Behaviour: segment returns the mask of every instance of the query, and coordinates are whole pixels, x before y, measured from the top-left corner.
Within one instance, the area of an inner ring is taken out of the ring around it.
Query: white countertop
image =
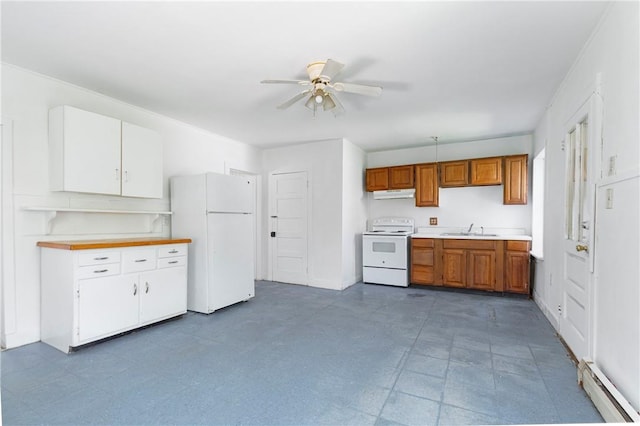
[[[481,227],[473,227],[471,235],[444,235],[452,233],[465,232],[469,228],[428,226],[430,227],[417,227],[416,232],[410,236],[413,238],[452,239],[485,240],[512,240],[531,241],[533,237],[525,234],[525,229],[513,228],[485,228],[483,231]],[[486,234],[493,234],[491,235],[483,235],[482,231]]]
[[[510,234],[486,235],[446,235],[431,233],[416,233],[411,235],[411,238],[420,238],[443,239],[458,239],[481,240],[514,240],[531,241],[533,237],[526,235]]]

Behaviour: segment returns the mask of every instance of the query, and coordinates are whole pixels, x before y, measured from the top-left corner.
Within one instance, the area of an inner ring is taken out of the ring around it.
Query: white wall
[[[56,218],[50,234],[46,234],[45,213],[25,212],[23,206],[44,206],[109,209],[169,210],[168,180],[171,176],[209,171],[224,173],[230,167],[262,174],[260,152],[252,147],[121,102],[76,86],[9,65],[2,64],[2,98],[3,124],[13,126],[11,138],[3,138],[2,152],[3,194],[3,263],[4,315],[3,346],[13,347],[39,340],[40,329],[39,252],[35,244],[38,240],[75,239],[107,237],[166,236],[170,234],[169,220],[152,221],[153,216],[65,213]],[[84,194],[50,192],[48,181],[48,110],[52,107],[64,104],[110,116],[155,130],[160,133],[163,140],[164,174],[164,195],[162,199],[151,200]]]
[[[342,289],[342,166],[343,144],[341,139],[322,141],[263,150],[264,168],[264,181],[268,183],[268,174],[275,171],[284,170],[308,171],[309,187],[311,198],[309,208],[311,224],[308,239],[308,269],[309,285],[323,288]],[[265,205],[268,205],[268,185],[265,185]],[[268,240],[263,245],[266,257]],[[265,217],[264,229],[268,229]],[[265,257],[265,265],[269,261]]]
[[[545,193],[545,232],[544,291],[536,292],[536,302],[548,312],[561,302],[564,201],[562,185],[565,171],[564,156],[561,147],[566,120],[575,112],[592,92],[598,73],[602,76],[601,94],[604,106],[602,140],[602,169],[607,171],[609,157],[615,156],[617,169],[612,177],[606,176],[597,181],[596,226],[595,252],[594,299],[592,318],[594,339],[591,351],[596,363],[636,409],[640,410],[640,296],[638,288],[640,250],[638,220],[640,214],[638,202],[639,190],[638,182],[640,153],[638,121],[639,113],[640,70],[639,63],[639,4],[635,2],[613,2],[559,88],[535,132],[535,147],[546,146],[547,187]],[[605,189],[614,189],[614,209],[606,209],[603,199]]]
[[[424,227],[429,226],[429,217],[438,217],[438,226],[464,227],[474,223],[474,227],[497,228],[522,228],[530,234],[531,222],[531,204],[523,205],[503,205],[503,186],[489,186],[485,187],[439,188],[439,207],[415,207],[415,199],[374,200],[372,194],[368,193],[368,218],[389,216],[413,217],[417,226]],[[460,143],[440,143],[437,149],[437,161],[443,161],[517,154],[529,154],[529,172],[531,172],[532,150],[532,136],[524,135]],[[436,162],[436,146],[431,145],[423,147],[376,152],[367,154],[367,168],[432,162]],[[470,205],[475,207],[470,209]]]
[[[343,178],[342,205],[342,288],[345,288],[357,282],[362,280],[362,234],[366,229],[367,212],[366,207],[366,193],[364,189],[364,174],[366,155],[359,147],[344,139],[343,144],[342,173]]]

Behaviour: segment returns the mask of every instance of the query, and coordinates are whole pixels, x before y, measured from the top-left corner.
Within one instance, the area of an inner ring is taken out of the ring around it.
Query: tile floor
[[[208,315],[190,313],[180,318],[100,343],[66,355],[40,342],[1,353],[3,424],[128,424],[385,425],[587,423],[604,421],[576,382],[576,370],[549,323],[532,301],[489,295],[465,294],[417,288],[403,288],[358,284],[342,292],[269,282],[257,282],[255,299]]]

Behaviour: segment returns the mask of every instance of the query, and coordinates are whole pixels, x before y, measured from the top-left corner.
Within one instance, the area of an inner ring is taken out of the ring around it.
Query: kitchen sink
[[[497,234],[488,233],[480,234],[476,233],[458,232],[451,232],[449,233],[443,233],[440,235],[445,236],[468,236],[489,237],[494,237],[499,235]]]

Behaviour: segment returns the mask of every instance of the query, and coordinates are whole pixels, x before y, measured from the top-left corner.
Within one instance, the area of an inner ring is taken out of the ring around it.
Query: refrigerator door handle
[[[246,215],[253,214],[250,212],[239,212],[221,211],[207,211],[207,214],[242,214]]]

